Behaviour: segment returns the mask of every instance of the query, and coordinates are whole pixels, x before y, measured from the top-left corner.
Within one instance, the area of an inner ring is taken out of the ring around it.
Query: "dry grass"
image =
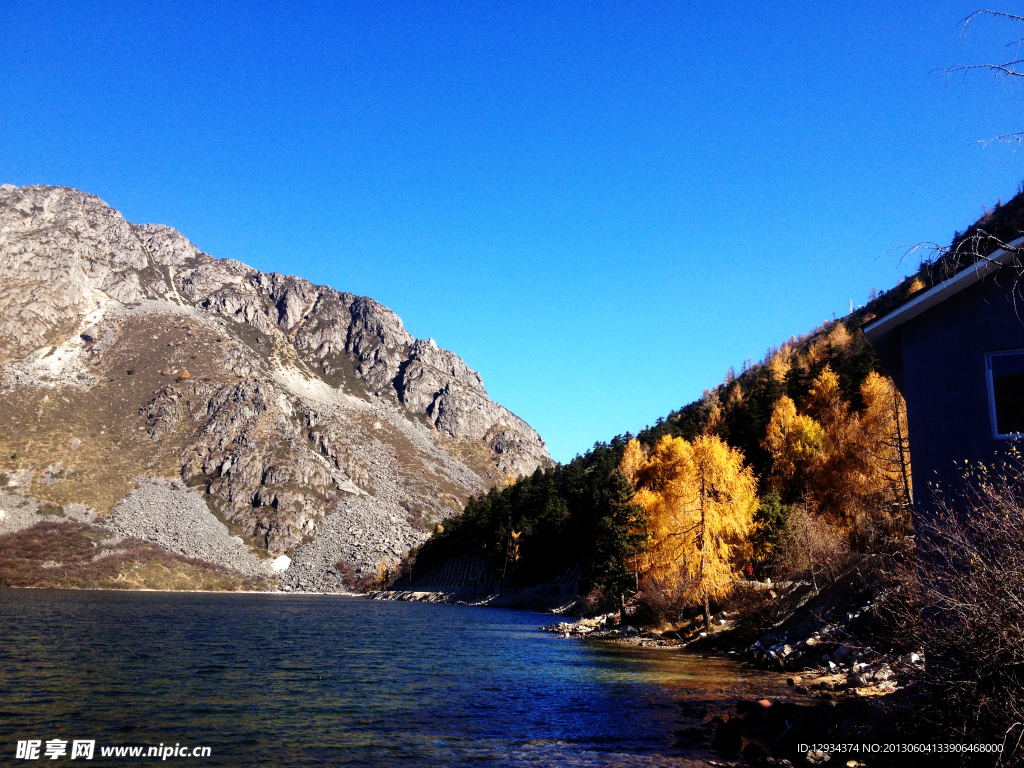
[[[30,528],[0,537],[0,586],[46,588],[99,588],[237,591],[267,588],[265,583],[247,580],[226,568],[207,562],[170,553],[149,543],[134,539],[113,543],[107,541],[108,532],[101,528],[80,523],[45,521]]]
[[[506,479],[505,475],[494,465],[494,456],[490,449],[480,441],[466,440],[458,440],[436,433],[435,440],[440,447],[456,459],[465,465],[484,480],[488,487]]]
[[[74,389],[18,389],[0,393],[0,423],[6,424],[0,436],[0,473],[29,468],[33,469],[32,496],[61,505],[78,501],[107,514],[134,486],[133,478],[143,474],[176,477],[181,473],[177,455],[189,435],[169,433],[156,442],[147,435],[145,418],[140,411],[160,388],[171,382],[187,367],[192,382],[226,375],[218,364],[224,344],[217,342],[217,332],[181,316],[167,314],[130,318],[121,325],[116,341],[90,369],[101,380],[87,392]],[[45,486],[38,482],[43,470],[59,460],[76,471],[62,481]],[[69,449],[73,437],[82,441],[77,451]]]
[[[350,562],[342,560],[337,563],[336,567],[341,576],[343,581],[348,588],[353,591],[363,593],[372,591],[378,588],[378,583],[375,574],[358,573],[355,566]]]

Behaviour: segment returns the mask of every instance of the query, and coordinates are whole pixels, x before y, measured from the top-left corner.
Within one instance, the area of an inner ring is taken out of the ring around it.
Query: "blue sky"
[[[720,381],[727,368],[864,301],[872,287],[889,288],[917,264],[900,264],[901,245],[927,240],[948,241],[998,198],[1011,198],[1024,176],[1024,153],[978,141],[1023,127],[1019,89],[985,74],[944,80],[938,71],[953,64],[1003,59],[1016,28],[984,20],[965,37],[956,24],[977,6],[963,2],[761,3],[550,2],[138,3],[51,4],[31,1],[5,5],[0,27],[0,182],[69,185],[97,194],[134,222],[170,223],[208,253],[374,297],[397,312],[416,337],[432,337],[480,371],[492,396],[539,429],[555,458],[564,461],[598,441],[645,426]]]

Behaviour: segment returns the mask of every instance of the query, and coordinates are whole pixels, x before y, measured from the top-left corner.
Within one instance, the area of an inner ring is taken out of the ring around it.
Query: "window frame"
[[[1024,432],[1014,432],[1005,434],[999,433],[995,401],[992,362],[992,358],[1014,355],[1024,356],[1024,347],[1005,350],[998,350],[985,353],[985,371],[992,435],[994,440],[1019,440],[1024,438]]]

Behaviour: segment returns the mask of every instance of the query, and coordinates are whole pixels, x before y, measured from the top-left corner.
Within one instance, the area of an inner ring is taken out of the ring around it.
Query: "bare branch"
[[[1000,64],[987,63],[970,65],[959,65],[942,70],[944,76],[948,77],[951,74],[963,72],[965,77],[968,72],[979,69],[983,69],[993,71],[1007,76],[1016,77],[1024,77],[1024,72],[1016,70],[1014,67],[1019,64],[1024,63],[1024,59],[1018,59]]]
[[[1024,141],[1024,131],[1005,134],[988,139],[977,141],[985,147],[992,143],[1011,143],[1015,145],[1014,150],[1014,154]]]
[[[993,262],[990,254],[998,250],[1002,250],[1015,256],[1009,265],[1015,268],[1019,273],[1024,272],[1024,265],[1019,257],[1024,253],[1024,247],[1012,245],[998,237],[979,228],[970,234],[961,238],[950,246],[942,246],[934,242],[924,242],[914,245],[901,246],[905,251],[901,261],[919,252],[923,252],[922,263],[939,265],[945,272],[945,278],[950,276],[964,267],[979,261]],[[1020,140],[1024,142],[1024,131]]]
[[[976,18],[983,15],[987,15],[997,17],[1006,18],[1017,21],[1024,22],[1024,16],[1021,16],[1000,11],[995,11],[987,9],[981,9],[972,13],[960,22],[959,26],[966,31],[970,23]]]

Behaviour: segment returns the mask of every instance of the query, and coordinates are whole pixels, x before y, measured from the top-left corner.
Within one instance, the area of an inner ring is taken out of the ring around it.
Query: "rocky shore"
[[[724,759],[719,765],[784,765],[907,766],[944,764],[938,755],[870,752],[876,743],[898,751],[906,738],[897,731],[897,723],[920,703],[925,651],[908,652],[895,645],[880,614],[880,599],[859,579],[851,577],[819,589],[807,582],[748,586],[757,599],[734,601],[746,610],[722,611],[709,617],[693,616],[676,623],[645,626],[627,613],[625,619],[617,612],[555,622],[540,628],[567,639],[607,642],[691,654],[731,658],[740,666],[784,674],[791,695],[785,700],[773,697],[741,702],[732,715],[695,710],[685,713],[689,724],[675,733],[681,747],[711,747]],[[800,745],[856,743],[866,744],[868,752],[836,754],[800,750]]]
[[[723,655],[734,659],[737,665],[780,672],[799,666],[800,674],[787,675],[791,698],[770,697],[740,701],[733,714],[711,713],[700,707],[688,707],[682,714],[685,725],[675,732],[676,746],[685,749],[709,748],[718,752],[724,761],[709,764],[723,766],[776,766],[841,765],[853,768],[860,766],[925,764],[906,754],[901,761],[882,754],[838,756],[801,747],[805,745],[857,742],[864,744],[898,743],[900,736],[892,731],[892,713],[906,705],[916,692],[903,686],[899,679],[924,663],[918,653],[895,659],[827,640],[825,633],[789,643],[756,641],[748,650],[725,649],[732,622],[720,617],[712,632],[696,631],[694,640],[681,639],[687,634],[622,623],[617,612],[571,621],[557,622],[540,628],[568,639],[609,642],[642,647],[658,647],[690,654]]]
[[[478,595],[468,592],[382,590],[368,593],[364,596],[370,599],[391,601],[441,603],[454,605],[494,607],[541,611],[559,614],[571,609],[575,602],[575,598],[570,599],[566,596],[533,594],[498,593]]]

